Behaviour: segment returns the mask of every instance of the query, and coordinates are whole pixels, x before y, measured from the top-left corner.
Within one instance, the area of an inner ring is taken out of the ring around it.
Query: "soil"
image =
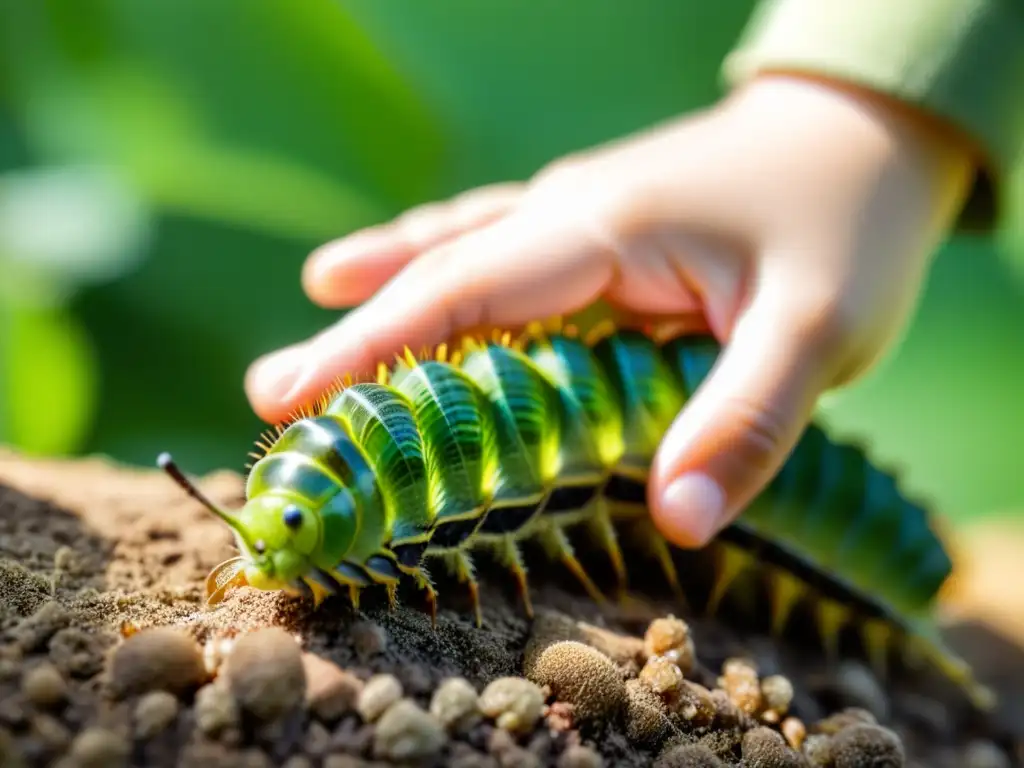
[[[535,621],[527,620],[507,574],[481,565],[484,628],[474,626],[463,589],[439,578],[440,608],[435,629],[415,592],[403,591],[397,607],[367,590],[357,613],[344,598],[332,597],[317,609],[294,597],[242,588],[214,609],[203,606],[204,579],[212,567],[235,553],[229,530],[157,471],[120,467],[104,459],[38,461],[0,452],[0,766],[268,766],[348,768],[399,764],[437,766],[762,766],[1024,766],[1024,606],[998,593],[1002,584],[1020,584],[1019,554],[1024,532],[1010,544],[1002,533],[978,538],[985,567],[976,582],[963,575],[954,591],[957,622],[947,635],[1000,697],[999,709],[988,719],[970,713],[957,696],[923,674],[898,673],[880,683],[856,658],[830,665],[816,646],[774,638],[744,622],[696,614],[639,576],[628,601],[598,606],[565,573],[537,558],[529,560]],[[202,479],[202,489],[228,506],[242,503],[242,477],[223,471]],[[647,659],[667,630],[682,632],[668,653]],[[786,700],[773,714],[769,704],[781,689]],[[994,552],[1003,554],[1001,576],[993,575]]]

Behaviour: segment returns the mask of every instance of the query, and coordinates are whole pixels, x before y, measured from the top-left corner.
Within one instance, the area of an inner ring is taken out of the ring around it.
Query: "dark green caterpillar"
[[[164,453],[160,465],[234,529],[241,555],[219,565],[206,581],[209,602],[218,602],[233,585],[303,593],[317,601],[346,587],[356,606],[361,588],[383,584],[393,602],[401,577],[410,576],[425,592],[436,615],[436,592],[424,564],[438,558],[471,590],[478,625],[481,617],[471,552],[490,550],[514,575],[527,612],[533,614],[519,542],[532,538],[568,567],[595,599],[603,599],[574,553],[565,530],[584,526],[608,555],[620,589],[627,575],[617,533],[631,531],[660,565],[670,586],[680,588],[670,548],[649,522],[644,498],[649,466],[662,435],[713,366],[720,347],[708,336],[681,336],[660,344],[638,331],[612,331],[583,340],[568,331],[532,334],[513,344],[508,335],[489,343],[468,340],[450,361],[444,344],[429,359],[418,360],[408,351],[392,372],[382,366],[376,383],[353,383],[327,395],[316,410],[282,427],[252,467],[247,482],[247,504],[234,514],[219,509],[199,493]],[[719,536],[720,566],[708,600],[712,610],[740,576],[768,580],[773,628],[781,632],[796,605],[810,602],[826,648],[835,655],[841,630],[856,625],[871,659],[881,668],[893,649],[925,656],[968,692],[975,704],[989,706],[990,693],[974,682],[966,665],[945,648],[929,615],[936,595],[952,565],[924,510],[902,497],[892,478],[869,464],[858,449],[830,442],[820,429],[810,427],[781,473],[740,519]]]

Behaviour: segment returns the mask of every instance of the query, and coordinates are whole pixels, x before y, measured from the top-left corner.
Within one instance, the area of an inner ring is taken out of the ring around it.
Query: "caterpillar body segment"
[[[571,328],[532,330],[522,339],[468,340],[452,352],[444,345],[432,356],[403,355],[392,370],[380,370],[376,381],[348,385],[325,397],[320,407],[283,427],[249,471],[244,508],[233,514],[220,510],[189,484],[188,490],[232,526],[241,554],[215,568],[206,585],[211,604],[239,584],[322,597],[346,590],[356,607],[361,589],[382,584],[393,602],[401,578],[410,577],[424,592],[434,615],[438,596],[429,573],[437,564],[448,569],[470,592],[478,625],[482,623],[474,558],[485,551],[502,563],[514,578],[527,614],[532,613],[521,543],[534,540],[570,570],[595,600],[606,599],[578,558],[566,532],[583,528],[604,555],[619,590],[627,588],[627,566],[618,537],[628,535],[652,557],[677,595],[684,597],[670,547],[650,523],[646,505],[647,474],[661,437],[713,367],[720,348],[710,336],[680,336],[660,342],[640,331],[605,329],[582,338]],[[770,625],[776,633],[787,630],[796,612],[810,610],[828,656],[838,655],[840,635],[853,627],[873,664],[882,673],[893,653],[931,662],[966,691],[977,706],[990,706],[990,693],[974,682],[967,667],[944,646],[930,616],[937,592],[950,573],[952,564],[924,509],[902,496],[893,478],[870,464],[860,450],[829,440],[821,429],[811,426],[772,483],[714,543],[719,567],[707,598],[708,611],[755,579],[770,596]],[[163,464],[182,485],[188,483],[168,457]]]

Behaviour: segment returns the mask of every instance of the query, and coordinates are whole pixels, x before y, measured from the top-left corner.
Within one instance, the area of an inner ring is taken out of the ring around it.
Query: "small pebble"
[[[368,764],[364,760],[348,755],[333,754],[325,757],[323,763],[323,768],[366,768]]]
[[[609,722],[616,718],[624,707],[626,698],[625,684],[617,666],[606,656],[590,646],[574,641],[564,641],[551,645],[539,655],[530,676],[532,681],[541,686],[546,686],[558,700],[573,704],[574,718],[577,723],[599,724]]]
[[[377,768],[378,764],[372,764],[362,759],[349,755],[333,754],[325,757],[323,763],[323,768]]]
[[[332,752],[343,752],[347,754],[369,754],[372,750],[374,728],[373,724],[363,723],[359,717],[351,716],[343,719],[333,732],[330,748]]]
[[[306,685],[305,672],[299,647],[291,635],[279,628],[271,627],[246,634],[238,640],[224,664],[224,675],[241,710],[264,722],[276,720],[298,707],[304,698]]]
[[[142,696],[135,705],[134,717],[136,734],[143,739],[149,739],[161,732],[175,720],[178,712],[178,700],[171,694],[165,691],[152,691]]]
[[[905,764],[905,755],[902,743],[898,736],[890,730],[876,725],[855,725],[842,730],[831,738],[829,750],[835,768],[861,768],[866,765],[881,768],[899,768]]]
[[[223,682],[214,682],[201,687],[196,695],[194,712],[197,726],[204,734],[215,736],[227,729],[235,727],[239,721],[239,713],[237,705],[231,692]]]
[[[208,640],[203,647],[203,662],[208,676],[211,677],[217,672],[224,661],[230,654],[234,644],[234,638],[218,638]]]
[[[877,721],[871,713],[863,709],[852,707],[836,713],[814,724],[813,732],[830,735],[855,725],[876,725]]]
[[[516,677],[503,677],[493,681],[484,689],[479,698],[478,705],[483,714],[494,719],[498,727],[512,732],[521,733],[529,732],[540,718],[544,709],[545,696],[539,687],[531,681]]]
[[[32,718],[32,730],[35,736],[52,752],[59,752],[64,750],[72,739],[72,735],[66,726],[57,718],[47,714],[40,714]],[[0,759],[0,765],[5,764]],[[0,757],[2,757],[2,750],[0,750]]]
[[[676,699],[671,705],[671,711],[676,715],[691,725],[697,727],[709,726],[714,720],[718,711],[717,705],[711,691],[695,682],[684,680]]]
[[[627,698],[625,712],[626,736],[632,744],[642,747],[650,747],[660,744],[673,727],[666,710],[664,702],[647,686],[633,678],[625,683]]]
[[[557,768],[603,768],[604,763],[599,753],[589,747],[581,745],[572,745],[567,748],[558,759]]]
[[[68,690],[66,682],[58,669],[48,661],[28,669],[22,680],[22,691],[28,701],[39,708],[55,708],[66,700]]]
[[[636,670],[647,660],[644,651],[644,644],[642,638],[622,634],[580,621],[576,625],[580,641],[594,648],[610,658],[616,664]]]
[[[67,610],[61,604],[54,600],[49,600],[41,605],[32,615],[22,621],[13,631],[14,638],[21,650],[27,653],[41,650],[55,633],[69,624],[71,617]]]
[[[683,673],[677,665],[664,657],[652,656],[640,671],[639,679],[658,695],[665,699],[671,699],[675,697],[683,683]]]
[[[771,766],[771,768],[801,768],[804,762],[798,753],[789,748],[784,739],[780,734],[769,728],[761,726],[747,731],[743,736],[741,750],[744,764],[751,766]]]
[[[647,657],[664,656],[677,665],[684,674],[690,673],[695,663],[695,648],[688,625],[683,621],[673,616],[653,620],[648,627],[644,639],[644,652]]]
[[[4,656],[0,656],[0,682],[17,679],[20,676],[21,670],[19,663],[15,659]],[[3,646],[0,646],[0,650],[2,650]]]
[[[762,716],[772,715],[771,722],[778,722],[788,711],[792,703],[794,692],[792,684],[787,678],[781,675],[774,675],[765,678],[760,683],[762,699],[762,705],[765,711]]]
[[[575,641],[584,643],[603,653],[619,665],[632,671],[634,675],[646,659],[643,652],[643,641],[639,638],[623,635],[583,622],[578,622],[559,612],[546,609],[539,609],[533,623],[530,639],[524,651],[523,670],[528,677],[536,660],[543,651],[552,644],[563,641]]]
[[[729,761],[742,750],[742,738],[745,730],[737,728],[727,728],[720,730],[710,730],[703,735],[698,743],[706,747],[724,761]]]
[[[82,731],[72,742],[69,754],[79,768],[113,768],[117,766],[126,765],[130,751],[129,744],[120,736],[106,729],[95,727],[91,727]]]
[[[501,768],[498,762],[491,756],[478,751],[468,744],[456,742],[451,746],[451,756],[445,768]]]
[[[375,722],[391,706],[400,700],[404,694],[401,684],[395,676],[388,674],[380,674],[372,677],[366,682],[357,700],[356,709],[365,722]]]
[[[845,661],[839,667],[836,673],[836,686],[846,705],[865,709],[872,713],[879,722],[885,721],[889,715],[890,707],[889,698],[876,677],[866,665],[853,661]]]
[[[805,725],[800,719],[793,717],[787,717],[781,724],[780,729],[783,735],[791,747],[798,750],[802,747],[804,740],[808,734]]]
[[[710,690],[710,697],[715,708],[715,720],[717,727],[726,729],[739,728],[745,730],[748,726],[750,719],[737,705],[724,690],[720,689]]]
[[[407,696],[425,697],[432,693],[436,686],[437,682],[425,666],[416,664],[403,665],[401,669],[396,671],[404,691]]]
[[[574,726],[574,719],[573,708],[571,704],[567,702],[554,701],[547,707],[547,711],[545,715],[545,723],[549,730],[555,732],[564,732],[573,730]]]
[[[274,762],[268,755],[258,748],[252,747],[242,752],[239,763],[240,768],[274,768]]]
[[[302,658],[306,681],[306,702],[311,711],[322,721],[333,723],[349,712],[356,711],[356,705],[363,688],[363,682],[354,675],[343,670],[332,662],[310,653],[303,653]]]
[[[468,681],[463,678],[456,677],[444,680],[435,691],[431,699],[429,712],[440,721],[445,728],[451,731],[472,726],[479,719],[478,695],[475,689]]]
[[[754,715],[762,708],[762,695],[756,668],[748,661],[741,659],[729,659],[723,665],[723,673],[719,680],[720,687],[727,692],[730,700],[743,712],[748,715]]]
[[[440,722],[409,699],[403,699],[389,706],[377,723],[374,738],[374,752],[376,756],[398,761],[424,759],[438,754],[448,742],[448,736]]]
[[[487,749],[490,754],[500,756],[513,749],[517,746],[516,741],[514,736],[506,730],[498,728],[491,730],[487,738]]]
[[[142,694],[154,690],[165,690],[177,695],[200,685],[207,678],[200,648],[190,636],[178,630],[166,626],[141,630],[134,634],[114,650],[110,663],[110,686],[116,697]]]
[[[58,631],[51,639],[48,645],[50,659],[65,675],[80,678],[92,677],[103,669],[104,653],[108,641],[104,635],[88,632],[79,627],[68,627]]]
[[[725,764],[715,754],[711,749],[701,744],[683,744],[671,748],[661,754],[654,763],[654,768],[724,768]]]
[[[822,734],[814,734],[806,737],[803,743],[801,751],[809,763],[816,768],[818,768],[831,765],[831,742],[830,737]]]
[[[903,718],[909,726],[926,734],[942,737],[956,729],[955,721],[947,703],[929,695],[904,691],[893,698],[898,702],[898,706]]]
[[[365,663],[386,650],[388,642],[388,636],[385,630],[378,624],[371,621],[363,620],[352,625],[349,634],[357,656],[361,662]]]
[[[528,750],[518,746],[513,746],[502,754],[498,761],[501,768],[542,768],[539,758],[534,754]]]
[[[314,768],[314,765],[308,757],[301,755],[293,755],[286,760],[282,765],[282,768]]]
[[[332,739],[331,734],[323,724],[316,721],[309,722],[304,743],[304,749],[306,753],[314,757],[319,757],[327,753],[330,749]]]
[[[964,755],[964,768],[1011,768],[1011,762],[1008,756],[995,744],[990,741],[976,740],[967,745]]]

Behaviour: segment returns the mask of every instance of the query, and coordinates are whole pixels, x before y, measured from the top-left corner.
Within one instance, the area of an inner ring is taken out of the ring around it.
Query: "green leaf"
[[[93,349],[85,331],[76,318],[59,306],[46,307],[0,303],[0,440],[28,453],[54,455],[75,453],[82,446],[89,432],[98,394],[97,367]]]
[[[77,4],[43,3],[0,14],[0,28],[15,19],[32,43],[0,46],[0,58],[6,55],[15,108],[37,153],[49,163],[96,163],[108,165],[133,180],[151,201],[173,212],[213,219],[289,237],[319,239],[374,222],[430,193],[441,166],[443,143],[436,121],[401,75],[333,0],[287,3],[239,0],[199,3],[156,0],[142,4],[129,0],[85,0]],[[75,31],[101,17],[105,22],[95,44],[87,45]]]

